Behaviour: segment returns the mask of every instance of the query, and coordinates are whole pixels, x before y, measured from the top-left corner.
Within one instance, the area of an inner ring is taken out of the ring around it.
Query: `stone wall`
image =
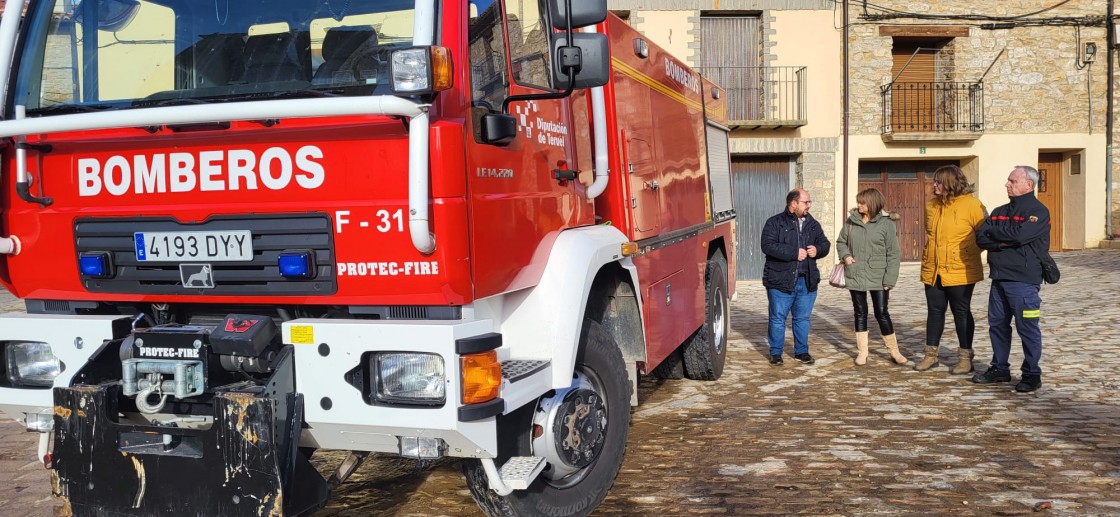
[[[1111,159],[1113,174],[1113,180],[1110,186],[1112,194],[1112,203],[1110,209],[1111,230],[1113,238],[1120,240],[1120,143],[1115,133],[1112,145],[1112,155]],[[1117,115],[1114,109],[1114,124],[1118,128],[1113,132],[1120,132],[1120,115]],[[1113,80],[1114,91],[1120,92],[1120,82],[1114,75]],[[1120,108],[1120,100],[1114,99],[1115,108]],[[1120,66],[1118,66],[1115,71],[1120,72]]]
[[[853,9],[850,42],[851,134],[880,134],[882,124],[882,87],[891,82],[893,37],[880,35],[880,26],[919,25],[953,25],[967,28],[969,36],[954,39],[953,81],[971,83],[983,80],[985,120],[985,133],[1066,133],[1103,132],[1105,128],[1106,60],[1106,33],[1104,25],[1078,28],[1071,26],[1027,26],[990,30],[980,28],[982,21],[917,19],[909,18],[861,22],[861,9]],[[977,13],[976,0],[942,0],[931,6],[926,2],[888,1],[875,2],[887,8],[927,15],[973,15]],[[1103,17],[1106,11],[1106,0],[1083,0],[1062,5],[1033,19]],[[984,4],[984,13],[996,16],[1011,16],[1040,10],[1039,1],[1002,0]],[[1089,41],[1096,43],[1099,55],[1095,63],[1082,67],[1080,60],[1085,43]]]

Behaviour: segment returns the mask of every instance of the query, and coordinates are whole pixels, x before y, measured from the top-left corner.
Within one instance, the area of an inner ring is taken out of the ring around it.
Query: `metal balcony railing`
[[[929,82],[895,82],[882,86],[882,130],[883,134],[904,133],[982,133],[984,129],[983,83]]]
[[[807,124],[806,102],[807,66],[753,67],[732,67],[712,66],[699,68],[700,73],[727,91],[729,124],[734,127],[799,127]]]

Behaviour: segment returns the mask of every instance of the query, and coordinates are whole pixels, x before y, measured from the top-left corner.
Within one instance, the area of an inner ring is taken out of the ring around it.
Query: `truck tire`
[[[684,378],[685,373],[682,352],[678,349],[668,356],[656,367],[652,371],[653,376],[658,379],[680,379]]]
[[[726,260],[721,252],[717,252],[707,263],[705,278],[705,322],[688,340],[682,349],[686,376],[690,379],[699,380],[717,380],[722,374],[726,358],[729,327],[729,306],[727,300],[727,292]]]
[[[593,459],[586,465],[560,479],[550,479],[552,464],[548,465],[526,490],[516,490],[506,496],[499,496],[489,488],[487,477],[479,460],[464,460],[464,474],[473,497],[485,514],[491,517],[542,515],[563,517],[586,516],[600,504],[613,484],[622,463],[630,422],[630,388],[625,364],[616,342],[597,322],[585,320],[581,348],[574,365],[579,375],[573,375],[573,386],[581,383],[602,398],[602,412],[606,417],[597,419],[601,432],[591,440],[584,436],[583,441],[599,443]],[[517,425],[518,429],[499,429],[499,438],[512,435],[516,437],[515,455],[533,455],[535,441],[531,438],[533,423],[523,418],[499,419],[499,427]],[[539,419],[544,398],[533,408]],[[495,461],[499,468],[507,458],[500,455]],[[536,450],[536,455],[547,457],[549,451]],[[554,431],[546,428],[544,434]]]

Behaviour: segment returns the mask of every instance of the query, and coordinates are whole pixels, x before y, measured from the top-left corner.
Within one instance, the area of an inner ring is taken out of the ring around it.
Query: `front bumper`
[[[80,316],[6,313],[0,315],[0,343],[7,341],[33,341],[46,342],[63,365],[63,370],[55,380],[54,387],[67,387],[82,367],[109,341],[122,338],[130,332],[130,319],[122,316]],[[53,414],[54,400],[51,389],[17,388],[4,383],[0,388],[0,411],[26,426],[28,415]]]
[[[131,515],[221,515],[225,516],[298,515],[320,508],[328,496],[327,484],[293,445],[302,401],[294,394],[281,395],[282,401],[270,396],[269,390],[252,387],[222,391],[213,398],[214,425],[201,429],[124,424],[117,421],[118,384],[55,389],[55,439],[52,466],[57,477],[55,493],[67,502],[72,515],[126,514]]]
[[[506,400],[496,399],[480,412],[465,411],[462,404],[459,361],[461,344],[491,333],[492,325],[489,321],[403,321],[300,319],[283,323],[283,342],[295,348],[297,389],[306,398],[306,427],[303,434],[303,445],[318,448],[398,453],[400,437],[441,439],[446,445],[446,455],[459,457],[495,457],[497,453],[497,435],[494,415],[505,412]],[[356,386],[343,374],[361,367],[370,353],[395,351],[436,354],[442,357],[445,366],[446,402],[437,407],[370,404],[362,392],[373,388]]]

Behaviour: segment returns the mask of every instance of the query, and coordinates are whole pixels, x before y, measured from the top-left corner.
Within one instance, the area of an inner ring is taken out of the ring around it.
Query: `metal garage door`
[[[732,172],[735,204],[737,217],[737,247],[736,254],[738,279],[743,280],[760,280],[765,258],[760,249],[761,232],[765,221],[785,208],[785,197],[791,188],[792,168],[792,161],[790,157],[732,157]]]

